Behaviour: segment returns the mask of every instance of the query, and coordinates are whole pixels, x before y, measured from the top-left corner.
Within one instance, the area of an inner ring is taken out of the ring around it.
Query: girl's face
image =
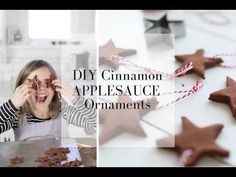
[[[48,83],[46,83],[49,78],[50,80],[50,75],[52,74],[48,68],[47,67],[43,67],[31,72],[27,79],[33,80],[34,83],[37,83],[36,79],[35,81],[35,76],[37,76],[37,80],[41,83],[39,84],[37,84],[37,89],[33,89],[32,94],[31,92],[31,97],[29,97],[28,102],[31,108],[32,109],[38,111],[48,111],[49,105],[54,95],[54,91],[51,87],[47,87]]]

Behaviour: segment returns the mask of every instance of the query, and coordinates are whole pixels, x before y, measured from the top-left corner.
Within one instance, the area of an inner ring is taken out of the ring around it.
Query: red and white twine
[[[193,66],[192,62],[189,63],[177,70],[172,74],[159,71],[146,67],[138,65],[123,57],[118,56],[116,55],[112,55],[111,58],[113,60],[118,60],[119,62],[119,64],[125,65],[125,66],[130,68],[139,70],[144,71],[150,73],[156,74],[160,74],[164,77],[168,77],[172,79],[176,77],[184,75],[185,73],[193,68]],[[157,109],[161,109],[165,107],[169,106],[176,103],[185,98],[195,93],[196,92],[203,86],[201,82],[197,80],[193,87],[189,90],[185,90],[168,92],[161,93],[159,96],[173,94],[181,94],[185,93],[184,95],[168,103],[157,107]]]
[[[192,62],[191,62],[180,68],[173,73],[169,73],[158,71],[155,69],[150,68],[136,64],[133,62],[123,57],[121,57],[117,55],[111,55],[111,60],[118,60],[119,62],[119,64],[123,65],[134,70],[134,69],[144,71],[150,73],[156,74],[160,74],[164,77],[168,77],[171,79],[172,79],[176,77],[185,75],[187,71],[191,70],[193,67],[193,66]],[[230,53],[222,53],[214,56],[213,58],[220,57],[236,57],[236,54]],[[236,65],[230,65],[220,64],[217,66],[224,68],[231,69],[235,69],[236,67]]]
[[[193,94],[199,91],[199,89],[203,87],[203,85],[200,81],[196,81],[196,82],[192,88],[193,89],[180,91],[168,92],[160,94],[161,95],[173,94],[180,93],[187,93],[183,95],[184,96],[179,97],[176,99],[166,104],[158,106],[157,109],[161,109],[176,103],[185,98],[188,97]]]
[[[203,12],[199,11],[201,12],[196,12],[196,13],[202,20],[208,24],[215,25],[229,25],[231,22],[231,20],[225,15],[218,11],[201,11]]]
[[[200,81],[196,81],[196,82],[193,87],[189,90],[178,91],[168,92],[162,93],[158,96],[170,94],[185,93],[187,93],[180,97],[179,97],[176,99],[168,103],[157,107],[157,109],[161,109],[167,107],[180,101],[199,91],[200,87],[201,89],[203,85]],[[108,103],[112,103],[111,102],[104,99],[102,98],[98,98],[101,100]],[[146,100],[147,102],[147,99]]]
[[[155,69],[150,68],[143,66],[138,65],[127,59],[126,58],[115,55],[112,55],[111,58],[113,60],[118,60],[120,64],[130,68],[139,70],[144,71],[150,73],[156,74],[160,74],[164,77],[168,77],[172,79],[179,76],[184,75],[185,73],[193,68],[193,66],[192,62],[189,63],[174,72],[173,74],[171,73],[162,72]]]

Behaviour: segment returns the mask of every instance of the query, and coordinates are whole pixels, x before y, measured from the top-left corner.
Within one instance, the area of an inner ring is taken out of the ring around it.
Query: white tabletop
[[[213,124],[220,123],[224,124],[224,128],[217,139],[216,142],[230,151],[230,157],[226,158],[206,157],[202,158],[196,166],[236,166],[236,144],[234,141],[234,136],[236,132],[236,121],[233,117],[229,107],[226,105],[207,100],[211,92],[225,88],[226,80],[226,75],[235,79],[236,70],[220,68],[206,69],[206,79],[202,80],[203,88],[197,93],[175,105],[175,133],[181,132],[181,116],[186,116],[194,123],[199,126],[207,126]],[[223,53],[236,53],[235,42],[236,44],[236,11],[217,11],[216,14],[208,14],[203,18],[199,15],[198,11],[169,11],[169,18],[176,19],[184,19],[186,26],[186,36],[175,40],[175,54],[186,54],[195,52],[197,49],[202,48],[206,51],[206,56],[212,56]],[[178,161],[177,154],[170,151],[152,147],[146,148],[142,147],[138,148],[116,148],[100,148],[99,155],[99,166],[178,166]],[[134,34],[143,33],[144,29],[143,18],[143,11],[98,11],[99,27],[98,32],[102,34],[130,34]],[[176,79],[176,90],[189,88],[199,77],[193,74]],[[236,57],[222,57],[228,65],[236,65]],[[213,24],[209,23],[209,19],[211,20],[218,21],[219,24]],[[229,22],[224,25],[219,25],[226,18]],[[176,68],[180,64],[175,62]],[[205,20],[206,16],[208,20]]]

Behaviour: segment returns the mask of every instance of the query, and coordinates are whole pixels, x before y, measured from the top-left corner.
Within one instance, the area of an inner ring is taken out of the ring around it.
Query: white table
[[[236,145],[234,136],[236,132],[236,121],[232,116],[231,112],[228,106],[218,103],[209,101],[208,98],[211,92],[225,88],[226,80],[226,75],[236,79],[236,70],[225,69],[221,68],[215,68],[213,69],[206,70],[206,79],[202,81],[204,86],[198,93],[180,102],[175,105],[176,117],[175,123],[176,133],[181,132],[181,116],[186,116],[194,123],[199,126],[206,126],[217,123],[221,123],[224,124],[224,128],[217,139],[216,142],[230,151],[230,158],[221,159],[214,157],[203,157],[196,166],[236,166]],[[196,52],[196,49],[204,48],[207,56],[213,56],[217,54],[227,52],[232,53],[236,53],[235,43],[236,45],[236,11],[224,12],[219,12],[230,19],[230,24],[224,25],[217,25],[209,24],[202,20],[200,16],[195,11],[171,11],[168,17],[177,19],[181,18],[185,20],[186,26],[186,36],[175,40],[175,46],[176,54],[184,54]],[[99,153],[99,166],[178,166],[177,160],[178,162],[177,154],[170,151],[151,147],[149,148],[100,148]],[[142,34],[144,30],[143,17],[142,11],[98,11],[99,26],[98,30],[99,34]],[[187,75],[189,76],[176,79],[176,90],[181,89],[188,88],[199,78],[195,75]],[[233,58],[223,58],[228,64],[235,65],[236,63],[235,57]],[[176,62],[176,68],[180,64]],[[210,16],[213,20],[215,17]],[[183,88],[182,84],[186,85]]]

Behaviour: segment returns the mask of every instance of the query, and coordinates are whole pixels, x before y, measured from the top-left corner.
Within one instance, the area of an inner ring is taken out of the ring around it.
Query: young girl
[[[94,109],[88,110],[84,105],[85,100],[83,97],[74,95],[74,89],[67,84],[57,79],[56,72],[48,62],[41,60],[34,60],[27,64],[20,72],[17,79],[14,93],[10,99],[0,107],[0,133],[1,133],[13,127],[15,135],[15,140],[25,140],[43,138],[59,138],[64,135],[60,135],[67,130],[66,124],[72,124],[84,128],[85,132],[95,133],[96,127],[96,113]]]

